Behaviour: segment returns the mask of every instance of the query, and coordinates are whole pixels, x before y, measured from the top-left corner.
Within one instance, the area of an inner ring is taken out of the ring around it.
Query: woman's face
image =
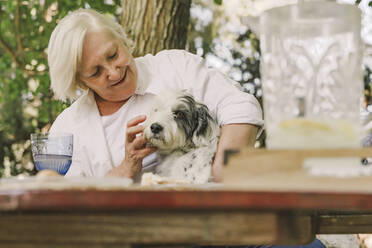
[[[91,89],[101,98],[105,101],[116,102],[125,101],[134,94],[137,84],[137,71],[134,60],[127,47],[124,45],[122,40],[107,32],[88,32],[85,37],[83,47],[82,59],[78,69],[78,77],[85,85]]]

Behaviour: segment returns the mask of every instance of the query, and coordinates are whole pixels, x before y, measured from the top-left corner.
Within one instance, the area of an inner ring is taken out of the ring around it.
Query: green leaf
[[[214,3],[218,5],[221,5],[222,4],[222,0],[214,0]]]

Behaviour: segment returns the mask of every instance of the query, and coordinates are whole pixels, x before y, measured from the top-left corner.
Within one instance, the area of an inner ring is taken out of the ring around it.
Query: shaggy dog
[[[206,105],[196,102],[192,96],[184,92],[175,92],[171,91],[161,95],[155,102],[149,115],[145,123],[144,135],[151,146],[157,147],[160,161],[160,163],[156,166],[155,173],[163,177],[179,179],[185,179],[190,183],[205,183],[211,180],[211,168],[217,145],[219,134],[219,127],[217,123],[210,114]]]

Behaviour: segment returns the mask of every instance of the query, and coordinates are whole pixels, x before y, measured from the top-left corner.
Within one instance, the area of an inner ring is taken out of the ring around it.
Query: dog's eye
[[[182,111],[174,111],[174,117],[177,119],[184,119],[185,115]]]

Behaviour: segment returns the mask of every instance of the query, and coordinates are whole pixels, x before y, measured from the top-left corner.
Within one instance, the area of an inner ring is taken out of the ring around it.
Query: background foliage
[[[20,173],[33,174],[34,170],[31,158],[29,137],[30,133],[48,129],[48,126],[69,103],[64,104],[54,99],[49,88],[50,82],[48,73],[46,49],[50,35],[57,22],[70,11],[79,8],[90,6],[103,12],[119,17],[120,11],[120,0],[105,1],[83,0],[66,0],[62,1],[38,0],[23,1],[17,0],[0,1],[0,70],[1,74],[0,83],[0,177],[15,175]]]

